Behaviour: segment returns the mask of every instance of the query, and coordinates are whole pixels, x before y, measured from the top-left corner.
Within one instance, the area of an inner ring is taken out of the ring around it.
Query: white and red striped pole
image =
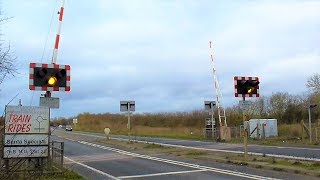
[[[213,76],[215,89],[216,95],[216,103],[218,110],[219,121],[219,125],[222,126],[222,124],[220,116],[220,106],[219,99],[218,95],[219,95],[217,82],[216,71],[214,60],[213,54],[214,54],[213,52],[212,43],[213,42],[209,41],[209,47],[211,51],[211,54],[210,54],[213,70]]]
[[[57,56],[59,45],[60,35],[61,31],[62,19],[63,21],[64,8],[65,0],[62,0],[62,4],[61,8],[59,12],[59,18],[58,31],[56,36],[54,48],[53,53],[52,60],[52,64],[55,64],[57,60]]]

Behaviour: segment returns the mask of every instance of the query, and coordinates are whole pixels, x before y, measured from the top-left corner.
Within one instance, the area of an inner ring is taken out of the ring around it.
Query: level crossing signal
[[[234,77],[235,93],[235,97],[239,97],[239,95],[243,97],[259,97],[259,78],[257,77],[244,77],[236,76]]]
[[[34,63],[30,63],[29,84],[29,88],[30,90],[51,91],[70,91],[70,66],[68,65],[48,64]]]

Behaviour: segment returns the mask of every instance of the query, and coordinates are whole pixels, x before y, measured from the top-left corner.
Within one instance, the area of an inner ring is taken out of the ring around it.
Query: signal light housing
[[[259,97],[259,78],[257,77],[247,77],[235,76],[234,78],[235,96],[236,97]]]
[[[48,64],[34,63],[30,63],[29,82],[29,89],[31,90],[48,91],[70,91],[70,66],[68,65]]]

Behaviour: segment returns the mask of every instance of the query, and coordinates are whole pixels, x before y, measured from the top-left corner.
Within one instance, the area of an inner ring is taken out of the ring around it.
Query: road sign
[[[123,111],[130,111],[128,110],[132,111],[135,111],[135,101],[120,101],[120,109],[121,113]],[[129,107],[130,105],[130,109]]]
[[[77,124],[77,119],[75,119],[77,118],[73,119],[73,124]]]
[[[4,147],[3,152],[4,158],[12,158],[35,157],[48,157],[48,147],[50,112],[49,107],[41,106],[5,106],[5,122]]]
[[[48,134],[49,132],[49,108],[47,107],[42,106],[38,107],[34,106],[6,106],[5,113],[6,111],[5,120],[5,133],[8,134],[16,134],[14,133],[21,134]]]
[[[205,110],[211,110],[216,104],[216,102],[214,101],[205,101],[204,100]]]
[[[58,97],[40,97],[40,106],[45,106],[51,108],[59,108],[59,102],[60,102]]]
[[[48,138],[49,138],[47,134],[6,134],[5,137],[4,145],[7,146],[16,146],[33,145],[48,145]]]
[[[215,121],[214,120],[210,118],[206,118],[205,121],[206,119],[206,125],[210,125],[211,127],[211,125],[215,125]]]
[[[47,157],[48,155],[48,146],[22,146],[18,147],[4,147],[4,158],[20,158],[29,157],[27,158],[34,157]]]
[[[252,102],[250,101],[245,101],[241,100],[240,99],[239,104],[242,110],[246,110],[249,109],[252,104]]]

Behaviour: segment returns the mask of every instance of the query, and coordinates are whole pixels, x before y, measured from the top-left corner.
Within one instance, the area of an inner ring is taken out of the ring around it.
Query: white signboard
[[[135,101],[120,101],[120,109],[121,113],[123,111],[130,111],[128,110],[132,111],[135,111]],[[129,105],[131,107],[128,107],[128,103]]]
[[[204,101],[205,109],[205,110],[209,110],[213,109],[216,104],[216,102],[214,101]]]
[[[11,134],[21,133],[26,134],[45,133],[49,133],[49,108],[44,106],[40,107],[32,106],[6,106],[5,127],[5,133],[8,134],[13,133]]]
[[[4,147],[4,158],[14,158],[31,157],[47,157],[48,155],[48,146],[24,146],[20,147]]]
[[[205,121],[206,119],[206,125],[213,125],[211,124],[215,125],[215,121],[210,118],[206,118]]]
[[[48,134],[7,134],[5,135],[4,144],[6,146],[15,146],[32,145],[48,145]]]
[[[51,108],[59,108],[59,98],[57,97],[40,97],[40,106],[45,106]]]
[[[73,124],[77,124],[77,119],[73,119]]]
[[[240,102],[239,100],[239,104],[242,110],[246,110],[249,109],[252,103],[251,101],[245,101],[241,100]]]

